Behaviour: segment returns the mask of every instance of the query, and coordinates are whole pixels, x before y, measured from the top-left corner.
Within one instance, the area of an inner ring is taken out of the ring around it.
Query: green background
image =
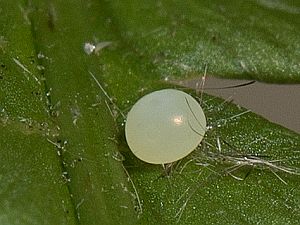
[[[227,160],[228,156],[253,155],[265,160],[279,160],[280,167],[299,167],[300,135],[271,123],[256,115],[249,113],[237,116],[246,110],[219,99],[205,95],[202,104],[211,128],[200,147],[189,156],[173,166],[169,174],[159,166],[150,165],[137,160],[131,153],[124,138],[124,122],[116,108],[120,108],[125,115],[136,100],[147,93],[163,88],[179,88],[165,81],[201,77],[207,64],[209,75],[238,78],[249,78],[266,82],[287,83],[300,83],[300,4],[293,1],[155,1],[37,1],[1,1],[0,6],[0,189],[0,224],[170,224],[174,223],[185,224],[298,224],[300,207],[299,176],[269,168],[266,164],[244,166],[228,173],[232,163]],[[84,43],[97,43],[110,40],[111,45],[97,53],[85,54]],[[93,73],[114,103],[110,102],[89,74]],[[217,140],[221,140],[222,154],[218,153]],[[229,175],[246,178],[240,181]],[[187,91],[197,97],[197,92]]]

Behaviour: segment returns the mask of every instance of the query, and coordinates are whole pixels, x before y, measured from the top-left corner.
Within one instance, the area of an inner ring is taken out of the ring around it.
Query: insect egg
[[[202,140],[206,130],[206,119],[203,111],[199,103],[192,97],[184,92],[173,89],[164,89],[162,90],[153,92],[143,97],[136,102],[128,113],[125,128],[126,139],[129,147],[135,156],[146,162],[154,164],[162,164],[174,162],[186,156],[196,148]]]

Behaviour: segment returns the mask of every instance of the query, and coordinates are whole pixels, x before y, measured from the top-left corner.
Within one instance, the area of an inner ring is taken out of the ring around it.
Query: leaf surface
[[[123,120],[119,110],[125,115],[138,98],[154,90],[170,87],[178,88],[164,81],[202,76],[206,64],[210,74],[229,77],[248,78],[272,82],[299,82],[299,20],[299,7],[291,2],[246,1],[242,4],[238,0],[225,4],[215,0],[209,3],[194,1],[183,3],[176,1],[166,1],[154,4],[143,1],[46,1],[30,1],[23,3],[16,1],[0,1],[2,10],[0,44],[1,61],[0,80],[0,156],[1,205],[0,222],[6,224],[166,224],[178,222],[182,224],[253,224],[257,223],[296,224],[299,219],[299,176],[279,170],[284,167],[299,167],[299,135],[271,123],[245,110],[205,95],[202,104],[211,127],[199,149],[175,166],[167,177],[162,167],[146,164],[136,159],[130,152],[124,139]],[[234,168],[229,174],[228,169],[237,163],[229,160],[231,156],[238,156],[241,164],[242,156],[259,156],[260,162]],[[279,168],[273,168],[269,160],[279,160]]]

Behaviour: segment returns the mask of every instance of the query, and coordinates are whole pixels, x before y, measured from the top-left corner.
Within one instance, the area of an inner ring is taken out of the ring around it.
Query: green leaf
[[[18,1],[1,1],[0,72],[0,224],[168,224],[178,222],[182,224],[298,224],[300,207],[299,177],[286,170],[298,166],[300,136],[241,109],[205,95],[202,104],[211,127],[201,147],[180,163],[173,165],[171,173],[166,175],[161,167],[143,163],[132,155],[124,139],[123,118],[115,116],[119,108],[125,114],[139,97],[156,89],[173,87],[164,80],[189,78],[202,75],[207,64],[209,74],[277,82],[299,82],[299,17],[299,6],[286,3],[263,1],[232,1],[226,4],[219,1],[203,2],[191,1],[187,3],[176,1],[165,1],[158,3],[149,3],[145,1],[41,1],[35,0],[22,3]],[[230,167],[238,163],[248,164],[229,171]],[[84,49],[85,44],[97,47],[93,50]]]
[[[299,168],[299,153],[300,139],[298,135],[269,122],[260,117],[248,112],[247,110],[232,106],[219,100],[205,96],[203,105],[205,106],[204,110],[208,118],[208,127],[211,127],[200,147],[185,159],[172,165],[171,169],[164,170],[159,166],[151,166],[141,162],[134,158],[131,153],[127,152],[125,163],[135,183],[140,196],[143,201],[144,213],[141,218],[142,224],[152,223],[167,224],[173,223],[188,224],[297,224],[300,218],[299,213],[300,209],[299,204],[300,199],[299,184],[299,170],[294,168]],[[289,172],[283,171],[288,168],[293,170]],[[156,215],[154,221],[151,215]],[[217,143],[220,139],[220,147]]]
[[[246,78],[270,82],[300,82],[300,55],[299,51],[300,27],[299,17],[300,11],[300,3],[293,1],[225,1],[214,0],[210,1],[163,1],[155,3],[150,3],[138,1],[111,1],[110,17],[122,38],[131,45],[135,52],[145,59],[145,63],[150,63],[155,65],[154,71],[163,78],[174,79],[178,77],[185,78],[202,75],[206,63],[209,67],[209,74],[227,77]]]
[[[68,189],[62,178],[62,164],[55,149],[47,141],[46,136],[56,136],[57,130],[47,115],[44,92],[35,62],[35,55],[31,32],[26,20],[21,13],[22,6],[10,1],[1,4],[1,9],[6,15],[1,17],[1,30],[0,59],[1,63],[0,82],[1,87],[0,96],[0,185],[0,224],[74,224],[76,220],[75,211],[72,205]]]
[[[5,224],[73,224],[77,223],[90,224],[119,224],[123,221],[127,221],[132,224],[137,219],[131,194],[127,189],[127,178],[124,173],[122,164],[115,159],[118,155],[117,147],[113,140],[116,133],[116,125],[107,108],[104,95],[98,91],[97,87],[87,71],[89,67],[86,56],[82,49],[83,42],[78,38],[78,48],[72,48],[77,42],[70,42],[69,38],[61,39],[62,32],[53,32],[50,19],[55,20],[55,13],[62,13],[68,15],[76,13],[76,8],[71,8],[67,5],[61,5],[58,11],[54,12],[54,6],[38,2],[34,5],[19,5],[12,2],[7,4],[7,12],[15,12],[6,16],[2,24],[9,24],[6,38],[8,45],[4,52],[4,67],[1,94],[2,123],[1,140],[1,182],[5,186],[1,190],[1,202],[5,203],[0,217]],[[13,39],[18,35],[26,37],[22,41]],[[18,17],[21,21],[14,24],[14,17]],[[25,21],[23,17],[25,11],[29,13]],[[14,34],[10,35],[10,28],[14,27]],[[19,45],[17,52],[13,49]],[[61,19],[62,25],[67,22]],[[44,211],[49,215],[44,217]]]

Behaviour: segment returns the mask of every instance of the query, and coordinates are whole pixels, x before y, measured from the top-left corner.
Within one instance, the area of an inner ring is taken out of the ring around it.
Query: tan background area
[[[257,82],[247,86],[228,89],[207,90],[206,88],[219,88],[240,84],[246,82],[245,80],[231,80],[212,77],[207,77],[205,83],[205,92],[209,94],[221,97],[225,99],[232,98],[233,102],[250,110],[262,116],[271,121],[282,125],[283,126],[300,133],[300,85],[286,85],[268,84]],[[185,81],[181,83],[185,86],[195,87],[198,80],[191,81]]]

